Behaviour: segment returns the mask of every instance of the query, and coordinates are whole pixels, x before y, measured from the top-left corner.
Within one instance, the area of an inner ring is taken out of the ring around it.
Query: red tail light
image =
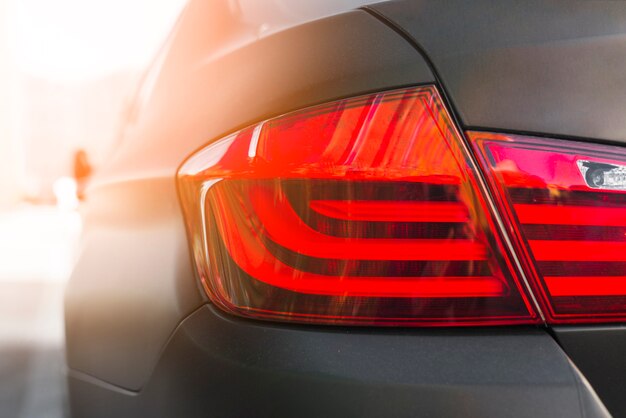
[[[199,275],[211,299],[226,311],[244,316],[309,322],[400,325],[453,325],[537,323],[538,319],[514,270],[482,193],[474,167],[434,87],[421,87],[344,100],[296,112],[257,124],[211,144],[190,158],[179,171],[180,191]]]
[[[528,272],[533,278],[551,322],[625,321],[626,314],[626,152],[623,148],[574,142],[475,132],[469,134],[481,159],[481,163],[489,175],[493,189],[498,196],[501,210],[508,215],[512,233],[518,246],[518,251],[524,255]]]

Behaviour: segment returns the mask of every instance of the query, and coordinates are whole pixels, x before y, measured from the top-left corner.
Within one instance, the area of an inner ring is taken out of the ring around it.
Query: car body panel
[[[165,343],[181,319],[203,303],[203,295],[198,288],[189,258],[185,230],[172,179],[133,181],[105,186],[89,196],[89,201],[82,210],[85,219],[81,253],[65,293],[66,347],[68,366],[125,388],[139,389],[151,372]]]
[[[604,403],[614,416],[626,416],[626,405],[624,401],[624,393],[626,393],[626,381],[625,377],[626,369],[626,327],[622,325],[613,325],[611,326],[584,326],[556,327],[554,331],[557,340],[572,360],[593,386],[596,392],[601,396]]]
[[[626,108],[626,28],[626,3],[610,1],[567,1],[559,0],[503,1],[423,0],[413,1],[398,0],[368,6],[400,28],[419,45],[432,62],[463,124],[468,128],[513,131],[559,136],[567,136],[626,143],[626,120],[623,116]]]
[[[506,329],[436,330],[384,330],[277,325],[225,316],[212,306],[205,306],[192,314],[177,330],[167,347],[149,383],[137,395],[116,391],[78,375],[71,375],[70,386],[73,395],[72,410],[78,416],[104,417],[109,416],[193,417],[212,416],[222,417],[331,416],[456,417],[460,416],[529,417],[602,417],[609,416],[595,395],[552,338],[543,331],[530,328]]]

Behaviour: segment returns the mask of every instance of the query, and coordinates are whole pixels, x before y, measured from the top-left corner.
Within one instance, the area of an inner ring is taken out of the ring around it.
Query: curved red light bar
[[[349,220],[379,221],[430,222],[467,222],[469,218],[466,207],[456,202],[446,202],[410,201],[406,202],[390,201],[362,201],[356,200],[348,201],[326,200],[311,200],[309,204],[311,209],[325,216],[338,219]]]
[[[485,260],[487,256],[485,246],[477,241],[462,239],[452,241],[447,239],[405,239],[353,238],[339,238],[319,233],[308,226],[295,212],[283,196],[273,196],[270,191],[259,188],[251,190],[250,197],[254,211],[264,228],[264,234],[281,246],[311,257],[348,259],[387,260]],[[363,220],[358,216],[355,220]],[[405,220],[403,216],[398,220]],[[279,218],[275,213],[280,213]]]

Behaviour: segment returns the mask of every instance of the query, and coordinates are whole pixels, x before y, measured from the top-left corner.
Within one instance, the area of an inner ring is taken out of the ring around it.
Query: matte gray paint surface
[[[578,137],[619,142],[626,142],[626,12],[626,2],[612,1],[532,0],[522,2],[513,0],[495,1],[487,0],[469,1],[459,0],[397,0],[369,6],[400,26],[420,45],[432,61],[465,126]]]
[[[163,355],[151,380],[137,396],[131,396],[106,389],[77,375],[70,380],[72,410],[76,415],[97,417],[146,415],[153,417],[203,417],[208,415],[223,417],[347,417],[470,417],[587,418],[608,416],[598,399],[552,338],[542,330],[529,328],[507,329],[433,330],[380,330],[278,325],[227,317],[210,306],[205,306],[188,318],[177,331]]]

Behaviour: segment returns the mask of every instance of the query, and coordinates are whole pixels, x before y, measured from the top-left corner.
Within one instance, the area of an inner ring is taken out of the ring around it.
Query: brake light
[[[618,147],[540,138],[470,132],[469,136],[472,140],[485,170],[489,173],[490,183],[499,199],[500,209],[508,215],[511,232],[518,250],[524,256],[528,273],[534,280],[536,292],[540,294],[549,321],[555,323],[571,323],[601,321],[625,321],[626,315],[626,150]]]
[[[224,310],[243,316],[307,322],[394,325],[457,325],[538,323],[538,319],[512,266],[481,192],[473,165],[434,87],[429,86],[375,94],[314,107],[265,121],[214,142],[191,157],[179,170],[179,188],[199,276],[211,300]]]

